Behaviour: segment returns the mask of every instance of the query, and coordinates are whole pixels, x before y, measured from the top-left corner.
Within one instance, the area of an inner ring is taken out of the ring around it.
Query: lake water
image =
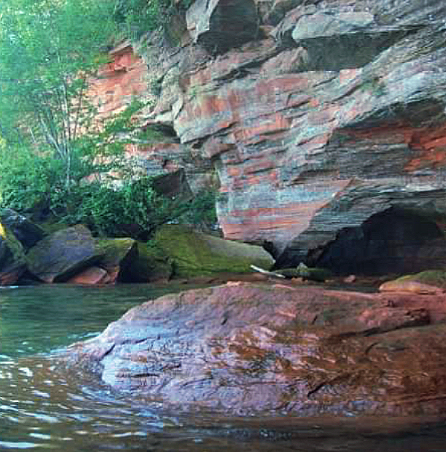
[[[95,377],[61,366],[57,358],[63,348],[74,342],[94,336],[131,307],[175,289],[154,289],[147,285],[126,285],[98,288],[56,285],[34,287],[0,288],[0,450],[11,451],[29,450],[75,452],[117,451],[174,452],[257,452],[290,451],[313,452],[446,452],[446,423],[440,418],[359,418],[265,419],[259,418],[229,419],[206,415],[179,416],[165,411],[161,403],[155,404],[138,397],[114,392]]]

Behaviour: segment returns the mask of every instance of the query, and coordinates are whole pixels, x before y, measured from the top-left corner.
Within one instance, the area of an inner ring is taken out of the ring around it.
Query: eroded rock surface
[[[395,2],[319,2],[315,4],[301,3],[291,10],[271,33],[275,40],[265,39],[226,53],[204,65],[190,75],[185,101],[175,120],[175,126],[182,142],[200,143],[202,151],[216,162],[224,195],[219,206],[220,219],[226,237],[247,240],[264,239],[274,243],[278,255],[285,251],[284,265],[305,260],[308,252],[335,239],[337,232],[347,227],[359,226],[374,214],[395,206],[445,215],[444,192],[444,159],[445,93],[443,85],[444,34],[442,30],[445,7],[442,1],[419,2],[412,8],[403,0]],[[295,53],[295,64],[287,68],[281,61],[290,61],[290,51]]]
[[[278,285],[270,287],[239,283],[228,283],[228,285],[165,296],[133,308],[96,338],[73,346],[68,351],[70,363],[96,371],[105,382],[118,389],[140,391],[149,397],[181,410],[209,409],[231,415],[256,413],[310,415],[327,413],[350,414],[383,414],[400,415],[444,412],[446,381],[446,295],[370,294],[322,290],[317,288],[291,288]]]

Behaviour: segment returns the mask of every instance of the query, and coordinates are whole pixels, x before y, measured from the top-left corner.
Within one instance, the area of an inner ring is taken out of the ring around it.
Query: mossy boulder
[[[101,257],[98,262],[98,266],[106,270],[110,278],[108,282],[113,283],[117,281],[125,281],[129,280],[130,276],[129,274],[132,263],[137,259],[138,251],[137,242],[131,238],[107,238],[105,239],[98,239],[96,242],[96,251]]]
[[[132,282],[149,282],[163,280],[168,280],[171,278],[173,271],[172,260],[167,256],[163,250],[151,242],[145,242],[137,241],[138,252],[136,258],[132,260],[131,264],[128,270],[127,275]]]
[[[1,223],[0,224],[0,285],[10,285],[15,283],[20,277],[26,269],[26,261],[23,246],[10,230]]]
[[[177,225],[165,225],[158,230],[154,239],[155,246],[160,249],[172,260],[175,277],[186,277],[209,276],[221,273],[252,273],[251,264],[267,269],[273,265],[274,261],[271,255],[261,247],[222,239],[214,236],[197,232],[188,227]]]
[[[415,274],[407,275],[385,283],[380,286],[379,290],[382,292],[410,292],[423,294],[428,293],[436,293],[446,291],[446,271],[438,270],[428,270]]]
[[[425,271],[412,275],[407,275],[402,277],[397,280],[401,281],[416,281],[421,283],[430,285],[446,289],[446,271],[438,270],[429,270]]]

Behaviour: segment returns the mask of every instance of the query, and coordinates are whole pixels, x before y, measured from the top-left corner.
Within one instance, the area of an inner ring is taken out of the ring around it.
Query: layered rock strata
[[[411,211],[435,223],[443,235],[446,215],[445,178],[446,144],[446,75],[444,71],[446,60],[445,32],[446,6],[442,0],[376,0],[270,1],[253,3],[249,1],[212,1],[196,0],[187,13],[180,45],[169,48],[160,46],[155,35],[135,47],[147,65],[151,88],[144,93],[155,101],[154,107],[146,112],[145,121],[171,127],[179,141],[162,165],[188,168],[188,174],[217,171],[220,185],[219,218],[225,237],[250,242],[269,242],[281,265],[290,266],[302,261],[317,260],[314,256],[347,228],[359,228],[374,215],[389,211]],[[434,263],[421,261],[415,270],[444,265],[444,251]],[[410,254],[398,251],[395,265],[408,259]],[[163,150],[150,151],[152,157]]]

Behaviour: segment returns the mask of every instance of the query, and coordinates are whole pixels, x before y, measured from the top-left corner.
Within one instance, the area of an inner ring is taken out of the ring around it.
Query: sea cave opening
[[[316,253],[313,253],[312,265],[330,269],[333,273],[341,275],[351,274],[366,275],[401,274],[419,272],[425,270],[442,268],[446,267],[446,240],[444,234],[439,225],[435,220],[419,213],[401,208],[393,207],[371,216],[358,227],[344,228],[337,234],[336,238]]]

